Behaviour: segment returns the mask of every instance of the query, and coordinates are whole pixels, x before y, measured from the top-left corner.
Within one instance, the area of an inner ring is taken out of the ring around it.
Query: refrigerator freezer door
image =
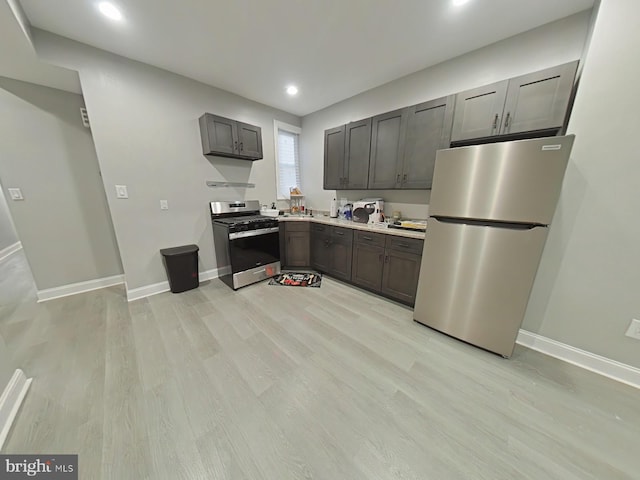
[[[427,230],[413,318],[418,322],[455,337],[506,357],[511,355],[519,329],[521,325],[548,231],[547,227],[536,227],[525,230],[519,230],[489,226],[447,223],[432,219]]]
[[[473,146],[442,150],[437,152],[430,206],[430,216],[470,218],[497,221],[549,224],[553,216],[559,196],[574,137],[575,136],[553,137]]]

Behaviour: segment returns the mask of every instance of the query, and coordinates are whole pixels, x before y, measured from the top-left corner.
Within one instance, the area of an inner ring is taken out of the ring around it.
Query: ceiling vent
[[[82,122],[83,126],[87,128],[90,128],[90,124],[88,115],[87,110],[85,107],[81,107],[80,109]]]

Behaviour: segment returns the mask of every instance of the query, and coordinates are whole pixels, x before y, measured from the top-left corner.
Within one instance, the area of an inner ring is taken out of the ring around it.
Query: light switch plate
[[[122,199],[127,199],[128,197],[128,193],[127,186],[125,185],[115,185],[116,191],[116,197]]]
[[[24,200],[22,193],[20,188],[8,188],[8,191],[11,199],[15,201],[22,200]]]
[[[160,206],[161,210],[167,210],[169,209],[168,202],[167,200],[160,200]]]

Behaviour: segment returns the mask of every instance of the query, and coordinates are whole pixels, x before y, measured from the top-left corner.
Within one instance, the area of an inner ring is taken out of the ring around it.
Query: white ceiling
[[[472,0],[460,7],[453,7],[451,0],[140,0],[133,1],[114,0],[126,19],[120,23],[110,21],[97,12],[97,0],[21,0],[31,25],[108,51],[169,70],[294,114],[305,115],[359,93],[448,59],[549,22],[592,7],[594,0]],[[301,90],[296,97],[288,97],[283,89],[292,82]]]
[[[0,76],[21,80],[77,93],[81,93],[80,84],[77,72],[46,64],[38,59],[28,39],[21,28],[7,2],[0,0]]]

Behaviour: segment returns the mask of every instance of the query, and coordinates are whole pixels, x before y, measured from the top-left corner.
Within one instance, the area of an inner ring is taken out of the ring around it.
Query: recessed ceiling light
[[[100,2],[98,5],[100,12],[105,16],[112,20],[119,21],[123,20],[123,16],[119,9],[113,4],[110,2]]]
[[[467,3],[470,0],[452,0],[453,5],[456,6],[460,6]]]
[[[296,86],[292,85],[291,85],[286,88],[287,95],[288,94],[292,96],[296,95],[298,93],[298,89]]]

